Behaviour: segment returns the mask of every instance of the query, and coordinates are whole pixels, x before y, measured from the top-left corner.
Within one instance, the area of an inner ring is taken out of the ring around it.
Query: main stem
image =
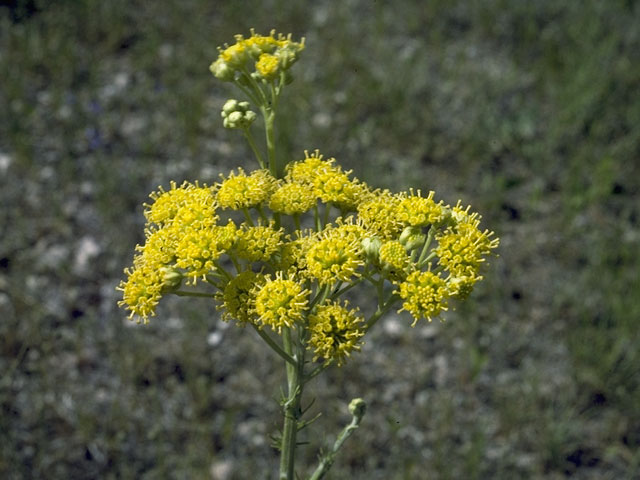
[[[297,348],[294,349],[290,328],[284,326],[283,331],[283,344],[285,352],[295,360],[295,365],[286,361],[287,385],[287,397],[283,404],[284,424],[281,442],[281,450],[280,469],[279,480],[294,480],[294,465],[295,459],[296,439],[298,428],[298,421],[301,415],[300,402],[303,386],[304,352]]]
[[[274,177],[279,178],[279,169],[277,164],[275,138],[275,110],[272,108],[264,108],[263,113],[265,124],[265,131],[267,151],[268,167],[271,173]]]

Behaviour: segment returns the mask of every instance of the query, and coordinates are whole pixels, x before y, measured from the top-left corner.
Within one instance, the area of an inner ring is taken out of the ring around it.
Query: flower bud
[[[399,242],[404,245],[408,252],[409,251],[413,250],[424,244],[426,237],[422,232],[422,229],[419,227],[406,227],[400,235]]]
[[[244,101],[240,102],[234,99],[229,99],[224,105],[222,109],[221,115],[223,118],[223,124],[225,128],[248,128],[257,117],[254,111],[249,110],[250,106],[249,102]]]
[[[366,402],[361,398],[356,398],[351,400],[348,407],[350,413],[356,420],[358,424],[366,412]]]
[[[234,70],[223,60],[219,58],[210,65],[210,70],[215,77],[223,81],[232,81],[234,77]]]
[[[455,296],[461,299],[466,299],[472,291],[475,283],[483,277],[476,276],[464,276],[460,277],[452,277],[447,280],[447,286],[452,296]]]
[[[183,274],[179,271],[173,268],[169,267],[162,267],[161,270],[163,274],[163,279],[162,290],[162,294],[175,292],[180,287],[183,278]]]
[[[298,59],[298,50],[292,46],[288,46],[278,50],[275,55],[278,57],[280,66],[286,70],[290,68]]]
[[[372,237],[370,238],[365,238],[361,241],[361,245],[368,261],[373,262],[377,261],[379,256],[379,250],[382,243],[378,237]]]
[[[238,110],[239,102],[234,99],[230,99],[225,102],[225,103],[222,109],[222,113],[223,117],[226,116],[235,111]]]

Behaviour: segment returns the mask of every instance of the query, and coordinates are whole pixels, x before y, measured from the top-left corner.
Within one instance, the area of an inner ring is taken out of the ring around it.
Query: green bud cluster
[[[229,99],[224,105],[222,109],[221,115],[223,118],[223,126],[226,128],[235,129],[239,128],[244,129],[248,128],[256,118],[256,113],[249,109],[250,105],[248,101],[240,102],[234,99]]]

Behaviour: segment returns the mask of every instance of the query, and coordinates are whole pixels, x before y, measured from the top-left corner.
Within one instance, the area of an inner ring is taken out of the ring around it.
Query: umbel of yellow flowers
[[[121,303],[133,317],[147,322],[163,296],[172,294],[208,297],[222,310],[222,318],[280,335],[284,329],[299,328],[305,348],[313,352],[314,359],[342,364],[352,352],[358,350],[365,332],[385,313],[395,306],[411,314],[414,324],[420,319],[430,320],[448,309],[453,300],[466,298],[480,279],[484,260],[499,244],[492,232],[480,229],[480,216],[459,202],[452,207],[434,199],[434,191],[424,195],[420,190],[395,193],[374,188],[352,176],[332,158],[326,159],[316,150],[288,163],[279,175],[278,168],[268,168],[257,146],[251,145],[262,167],[246,173],[241,167],[213,185],[186,182],[153,192],[144,212],[147,221],[145,244],[137,246],[133,263],[119,287],[123,296]],[[210,69],[217,78],[237,84],[265,115],[269,148],[268,115],[277,98],[268,97],[290,81],[289,70],[304,47],[304,42],[293,42],[290,36],[261,36],[252,31],[251,38],[236,37],[236,44],[224,47]],[[255,117],[247,102],[232,101],[226,103],[222,113],[227,128],[239,128],[248,133]],[[368,319],[340,297],[352,288],[368,286],[376,312]]]

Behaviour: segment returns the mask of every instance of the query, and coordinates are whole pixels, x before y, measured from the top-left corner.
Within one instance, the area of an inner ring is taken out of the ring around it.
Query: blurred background
[[[220,45],[253,27],[265,35],[272,29],[306,38],[307,47],[293,71],[296,77],[283,100],[279,139],[289,159],[303,159],[303,150],[319,148],[373,186],[402,190],[412,187],[436,191],[436,198],[452,204],[459,199],[483,214],[483,225],[501,237],[499,252],[469,301],[435,321],[410,328],[409,316],[392,314],[369,335],[363,352],[310,385],[306,399],[317,398],[311,412],[324,414],[301,439],[299,467],[315,465],[317,449],[330,443],[349,417],[345,405],[359,395],[370,404],[364,422],[339,455],[330,479],[499,479],[528,478],[633,479],[640,475],[640,3],[628,0],[539,1],[281,1],[14,0],[0,2],[0,475],[4,479],[216,479],[275,478],[277,455],[268,438],[280,428],[279,391],[284,369],[253,332],[222,323],[211,302],[168,297],[148,326],[135,325],[117,305],[116,287],[143,236],[142,204],[157,186],[187,179],[210,183],[234,167],[256,168],[241,135],[223,129],[219,111],[226,98],[238,95],[207,71]]]

